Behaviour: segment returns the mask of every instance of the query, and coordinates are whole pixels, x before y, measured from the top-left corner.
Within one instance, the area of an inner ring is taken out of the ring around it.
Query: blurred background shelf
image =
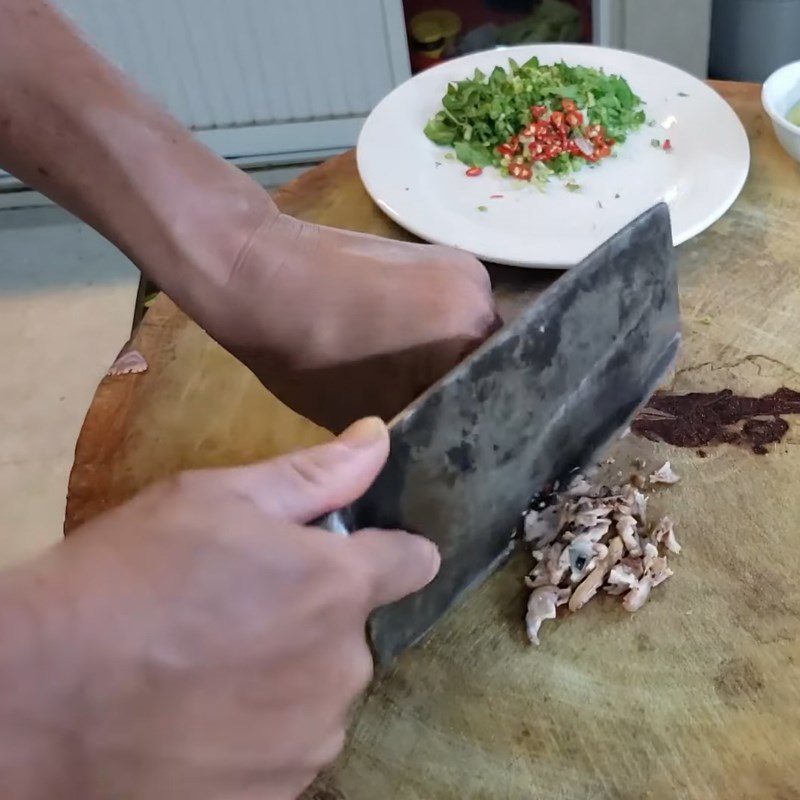
[[[592,0],[405,0],[404,5],[412,71],[417,72],[448,58],[500,46],[553,42],[592,42],[594,37],[592,22]]]

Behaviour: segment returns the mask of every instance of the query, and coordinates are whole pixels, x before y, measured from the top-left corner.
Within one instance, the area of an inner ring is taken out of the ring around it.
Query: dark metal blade
[[[437,543],[443,556],[440,574],[428,588],[399,602],[374,611],[368,628],[377,663],[385,664],[427,632],[434,622],[471,586],[485,578],[511,551],[511,535],[531,497],[552,481],[597,458],[655,390],[676,356],[680,335],[677,282],[668,211],[663,204],[646,212],[555,282],[544,294],[391,423],[391,454],[385,467],[367,494],[339,517],[350,530],[365,527],[398,528],[422,533]]]

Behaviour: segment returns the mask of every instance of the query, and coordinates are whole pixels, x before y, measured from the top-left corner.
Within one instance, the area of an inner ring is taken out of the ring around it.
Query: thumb
[[[305,523],[348,504],[363,494],[372,483],[388,457],[389,447],[388,431],[382,420],[372,417],[357,421],[332,442],[299,451],[265,462],[244,467],[231,471],[238,491],[243,491],[250,495],[266,515],[298,523]]]
[[[347,545],[362,565],[371,588],[370,597],[371,608],[375,608],[398,600],[421,589],[430,583],[438,573],[441,561],[438,549],[433,542],[424,537],[399,531],[364,530],[351,535]]]

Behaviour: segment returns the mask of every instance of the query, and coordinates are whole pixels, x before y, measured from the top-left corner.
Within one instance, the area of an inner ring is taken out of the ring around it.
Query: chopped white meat
[[[550,585],[556,585],[560,583],[566,574],[568,567],[559,565],[564,546],[558,542],[550,545],[543,551],[534,551],[534,556],[538,561],[525,582],[532,588]]]
[[[681,553],[681,547],[675,536],[674,529],[674,523],[669,517],[665,515],[653,529],[652,536],[658,544],[663,543],[666,548],[671,552],[677,554]]]
[[[651,537],[655,542],[657,544],[661,543],[666,535],[673,527],[673,523],[670,517],[664,515],[652,529]]]
[[[527,634],[532,644],[539,646],[539,632],[543,621],[556,618],[556,608],[565,602],[568,595],[568,590],[564,590],[552,585],[535,588],[528,601],[526,620]]]
[[[624,563],[620,563],[613,567],[609,574],[606,587],[606,591],[609,595],[616,596],[623,594],[634,588],[638,585],[638,577],[635,573],[632,567]]]
[[[680,478],[672,469],[670,462],[667,461],[656,471],[650,475],[650,481],[651,485],[660,484],[672,485],[678,482]]]
[[[633,508],[622,500],[615,504],[613,518],[615,522],[622,516],[630,516]]]
[[[615,537],[610,540],[606,557],[602,559],[581,583],[577,587],[570,598],[569,603],[570,611],[576,612],[592,599],[604,582],[606,577],[610,571],[621,559],[624,553],[624,546],[621,538]]]
[[[583,535],[595,542],[599,541],[607,535],[611,527],[611,519],[601,519],[593,526],[582,531],[581,535]]]
[[[622,515],[617,519],[616,526],[616,532],[621,538],[629,555],[634,557],[642,555],[642,550],[639,537],[637,530],[637,523],[634,517],[627,515]]]
[[[561,565],[561,558],[564,548],[563,544],[557,542],[550,545],[543,551],[535,551],[534,556],[538,562],[529,576],[531,585],[538,587],[551,584],[558,585],[564,578],[568,569],[568,564]]]
[[[647,501],[648,499],[646,495],[633,485],[629,484],[623,492],[619,506],[620,513],[628,513],[636,518],[642,523],[646,522]]]
[[[643,565],[645,572],[651,570],[653,564],[658,555],[658,548],[651,540],[645,540],[643,547]]]
[[[563,580],[568,569],[562,565],[561,557],[565,547],[557,543],[550,546],[547,556],[544,561],[546,573],[552,583],[557,585]]]
[[[646,523],[646,515],[648,498],[644,493],[636,489],[633,494],[632,514],[644,524]]]
[[[623,558],[620,564],[626,567],[637,579],[641,578],[644,573],[643,557],[629,557]]]
[[[576,526],[588,528],[594,527],[602,520],[610,515],[613,509],[612,506],[601,505],[578,513],[574,516],[573,522]]]
[[[531,590],[527,620],[528,633],[532,642],[538,645],[540,628],[544,620],[555,618],[557,606],[568,603],[570,611],[577,612],[601,590],[611,596],[619,596],[626,611],[635,612],[647,601],[652,590],[674,574],[666,561],[669,552],[680,552],[672,521],[665,516],[646,535],[647,495],[641,490],[645,482],[643,475],[637,473],[623,486],[594,485],[578,474],[570,481],[557,504],[549,506],[542,500],[523,518],[525,538],[530,545],[536,564],[524,581]],[[650,484],[677,482],[678,478],[668,462],[650,477]]]
[[[539,646],[539,632],[543,621],[556,618],[556,604],[558,588],[550,585],[545,585],[533,590],[528,601],[526,620],[527,635],[532,644]]]
[[[576,474],[569,484],[564,494],[568,498],[578,498],[590,494],[593,489],[592,485],[582,474]]]
[[[558,537],[559,530],[558,519],[558,509],[555,505],[539,511],[531,509],[525,516],[523,525],[524,529],[524,540],[536,548],[540,548],[550,544]]]
[[[147,371],[148,367],[148,363],[140,351],[135,349],[129,350],[123,349],[123,350],[108,370],[106,376],[116,376],[141,373]]]
[[[606,546],[590,539],[584,533],[574,539],[565,549],[561,557],[560,565],[565,565],[569,570],[571,583],[577,583],[584,579],[597,565],[598,560],[606,557],[608,550]]]
[[[625,595],[622,605],[626,611],[633,613],[639,610],[645,603],[648,599],[653,586],[653,581],[652,576],[646,574],[629,593]]]
[[[671,530],[664,539],[664,543],[667,549],[671,552],[675,554],[679,554],[681,552],[682,548],[675,537],[674,530]]]
[[[568,502],[563,505],[560,513],[558,525],[560,531],[572,525],[576,512],[577,504]]]
[[[595,542],[594,546],[596,558],[599,560],[603,560],[607,557],[609,549],[608,546],[602,543]]]
[[[666,555],[655,559],[651,565],[649,574],[651,577],[653,588],[658,586],[669,578],[673,576],[673,571],[668,567]]]

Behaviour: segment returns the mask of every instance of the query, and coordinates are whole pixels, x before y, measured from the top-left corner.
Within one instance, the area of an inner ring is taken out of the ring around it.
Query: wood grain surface
[[[314,800],[534,800],[800,799],[800,422],[796,418],[785,440],[763,457],[732,446],[707,447],[707,457],[630,437],[620,442],[610,477],[640,456],[655,467],[669,457],[683,480],[651,500],[652,514],[671,513],[685,550],[675,561],[676,575],[633,617],[613,602],[596,601],[579,614],[545,626],[539,650],[526,645],[523,629],[525,557],[518,557],[445,618],[424,645],[407,653],[390,673],[378,679],[356,711],[346,752],[306,795]],[[67,531],[158,478],[187,467],[246,462],[323,440],[328,434],[289,412],[162,296],[145,319],[134,342],[150,361],[148,373],[103,380],[79,439],[69,491]],[[752,148],[751,174],[742,196],[720,223],[679,249],[685,342],[672,388],[677,391],[731,389],[761,395],[784,385],[800,390],[800,169],[780,148],[760,107],[758,86],[719,85],[746,125]],[[376,210],[360,185],[352,154],[328,162],[285,188],[278,199],[283,210],[313,221],[396,237],[406,236]],[[551,276],[499,270],[494,275],[506,314],[547,284]]]

